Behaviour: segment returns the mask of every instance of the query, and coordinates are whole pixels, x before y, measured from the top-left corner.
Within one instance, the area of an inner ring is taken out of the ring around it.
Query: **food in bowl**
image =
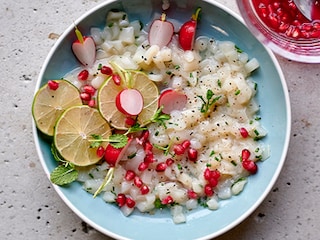
[[[46,116],[37,111],[43,100],[38,93],[34,99],[33,115],[37,125],[42,124],[47,125],[53,138],[52,152],[59,165],[51,174],[51,179],[55,184],[64,185],[74,181],[82,182],[85,190],[96,196],[101,195],[104,200],[119,206],[124,215],[128,216],[135,210],[152,213],[157,209],[170,208],[175,223],[186,222],[185,209],[191,210],[203,206],[216,211],[219,207],[219,201],[240,194],[247,182],[249,175],[258,173],[258,162],[267,159],[269,155],[269,147],[259,140],[268,134],[260,123],[259,106],[254,97],[258,88],[258,83],[254,81],[254,73],[259,67],[258,61],[241,50],[232,41],[220,41],[204,36],[195,37],[198,18],[201,10],[197,9],[189,21],[173,25],[174,19],[170,19],[165,15],[155,16],[150,24],[142,27],[139,20],[130,20],[124,11],[109,11],[104,29],[92,28],[90,36],[83,36],[79,29],[74,30],[78,40],[73,43],[72,48],[75,55],[82,65],[63,76],[63,80],[51,80],[38,91],[48,97],[48,103],[44,107],[48,112],[53,109],[50,120],[45,123]],[[78,88],[79,93],[71,104],[67,101],[70,91]]]
[[[318,63],[320,62],[320,38],[319,20],[316,19],[312,21],[308,20],[299,10],[293,0],[280,1],[266,0],[241,0],[237,2],[241,14],[252,33],[255,34],[260,41],[276,53],[288,59],[291,59],[299,62]],[[318,6],[313,9],[318,9]]]

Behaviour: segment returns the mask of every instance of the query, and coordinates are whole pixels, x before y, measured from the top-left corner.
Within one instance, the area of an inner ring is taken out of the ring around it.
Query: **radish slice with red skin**
[[[123,148],[116,148],[114,147],[110,144],[108,144],[105,150],[105,154],[104,156],[105,160],[111,167],[115,167],[120,160],[122,159],[128,148],[132,140],[132,138],[130,138],[129,137],[128,142]]]
[[[76,56],[80,63],[81,63],[85,66],[91,67],[94,64],[96,56],[96,47],[94,41],[92,37],[88,37],[82,36],[82,35],[78,28],[76,27],[75,31],[77,38],[77,39],[72,45],[72,49],[75,56]]]
[[[170,114],[173,110],[182,110],[185,106],[187,102],[187,97],[184,93],[171,89],[167,89],[162,92],[159,98],[159,106],[162,107],[162,112],[166,114]]]
[[[153,21],[150,27],[148,35],[149,43],[151,45],[157,45],[161,48],[169,44],[171,40],[174,33],[174,27],[172,23],[168,21],[165,20],[166,15],[164,13],[161,15],[161,19],[157,19]]]
[[[117,109],[122,113],[129,116],[137,116],[143,109],[143,103],[144,105],[142,94],[136,89],[125,89],[121,91],[120,91],[117,96],[115,101]]]
[[[179,34],[179,43],[183,50],[187,51],[188,50],[192,50],[196,33],[197,23],[198,18],[201,8],[197,8],[196,12],[192,16],[191,20],[188,21],[183,24],[180,29]]]

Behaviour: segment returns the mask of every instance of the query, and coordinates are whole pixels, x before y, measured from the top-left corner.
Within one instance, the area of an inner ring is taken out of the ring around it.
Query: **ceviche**
[[[259,106],[254,97],[257,92],[258,86],[252,73],[260,67],[258,61],[241,50],[231,41],[220,41],[209,36],[198,36],[196,32],[202,10],[198,7],[188,21],[180,23],[164,13],[156,14],[149,24],[144,25],[138,20],[129,19],[128,14],[122,11],[111,11],[107,13],[106,24],[103,29],[92,27],[88,36],[84,36],[79,29],[75,26],[76,41],[72,44],[71,50],[82,65],[63,76],[57,76],[57,80],[50,80],[38,90],[34,98],[32,112],[37,128],[44,134],[52,137],[52,153],[58,164],[49,177],[54,184],[65,185],[75,181],[81,182],[84,189],[95,197],[99,196],[105,201],[119,207],[124,215],[128,216],[135,210],[150,213],[166,208],[170,209],[174,223],[184,223],[188,211],[200,207],[205,207],[212,210],[218,209],[220,200],[229,198],[242,192],[251,174],[258,174],[258,162],[267,159],[269,155],[269,146],[259,140],[268,134],[261,124],[259,113]]]

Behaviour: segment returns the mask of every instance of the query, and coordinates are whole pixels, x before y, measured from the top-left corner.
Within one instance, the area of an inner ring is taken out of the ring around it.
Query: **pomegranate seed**
[[[78,77],[77,75],[78,80],[85,81],[88,79],[89,73],[87,70],[82,70],[78,75]]]
[[[59,83],[53,80],[49,80],[48,83],[48,85],[46,86],[48,86],[50,90],[54,90],[54,91],[58,89],[59,85]]]
[[[148,194],[150,190],[148,186],[147,185],[143,185],[140,189],[141,194],[143,195]]]
[[[103,157],[105,152],[105,151],[104,147],[100,146],[97,148],[97,149],[96,153],[98,157]]]
[[[191,199],[197,199],[198,198],[197,193],[192,190],[188,190],[187,193],[188,198]]]
[[[198,151],[196,149],[190,148],[188,150],[188,156],[189,160],[193,161],[194,163],[197,159],[198,155]]]
[[[90,94],[92,96],[95,94],[96,90],[93,86],[89,85],[85,85],[84,87],[83,85],[83,92]]]
[[[90,99],[88,102],[88,106],[91,107],[95,107],[96,106],[96,102],[95,99]]]
[[[217,170],[212,170],[210,173],[211,178],[213,178],[217,180],[219,179],[221,175],[219,171]]]
[[[134,208],[136,203],[135,202],[131,197],[127,197],[126,200],[126,205],[130,208]]]
[[[218,180],[215,178],[211,178],[208,180],[208,184],[212,187],[216,187],[218,183]]]
[[[156,166],[156,171],[159,172],[164,172],[166,170],[167,166],[168,165],[164,162],[160,162],[162,163],[158,163]]]
[[[87,101],[91,100],[91,95],[87,93],[83,92],[84,93],[80,93],[80,97],[83,101]]]
[[[149,153],[148,155],[147,153],[144,159],[144,163],[148,164],[151,163],[155,162],[154,155],[153,153]]]
[[[209,180],[211,177],[211,172],[209,168],[206,168],[204,172],[204,176],[205,180]]]
[[[242,127],[239,129],[241,135],[243,138],[247,138],[249,135],[249,134],[246,128]]]
[[[209,196],[213,196],[214,193],[212,187],[208,184],[206,184],[204,188],[204,192],[206,196],[211,197]]]
[[[176,144],[175,146],[174,144],[173,151],[174,151],[176,155],[180,155],[184,154],[184,153],[186,149],[180,144]]]
[[[174,200],[173,199],[170,195],[168,196],[161,201],[161,203],[165,205],[174,203]]]
[[[137,143],[141,145],[144,145],[148,139],[149,138],[149,134],[150,134],[148,130],[144,130],[141,135],[137,140]]]
[[[133,126],[136,122],[136,120],[134,118],[130,117],[126,117],[125,122],[125,124],[129,126]]]
[[[138,170],[142,172],[143,171],[147,169],[149,164],[145,162],[141,162],[138,166]]]
[[[101,73],[107,75],[111,75],[113,73],[112,69],[108,66],[102,66],[100,70]]]
[[[243,161],[248,160],[251,154],[249,150],[247,149],[243,149],[241,155],[242,162]]]
[[[133,180],[134,180],[134,185],[139,188],[141,188],[143,184],[142,180],[139,178],[141,177],[135,176]]]
[[[242,161],[242,164],[243,168],[252,174],[255,174],[256,173],[258,169],[257,165],[254,161],[250,160],[244,160],[246,161]]]
[[[174,162],[175,161],[171,158],[168,158],[166,161],[167,166],[171,166]]]
[[[127,170],[124,178],[125,178],[126,181],[130,181],[134,179],[136,175],[134,171],[130,170]]]
[[[113,82],[117,85],[119,86],[121,83],[121,79],[119,75],[117,74],[113,74],[112,77]]]
[[[116,201],[119,207],[121,207],[125,205],[126,203],[126,196],[123,194],[121,193],[117,195]]]
[[[150,154],[152,154],[153,145],[148,141],[147,140],[144,146],[144,150],[147,155]]]
[[[188,149],[189,148],[191,144],[189,140],[184,140],[181,144],[184,149]]]

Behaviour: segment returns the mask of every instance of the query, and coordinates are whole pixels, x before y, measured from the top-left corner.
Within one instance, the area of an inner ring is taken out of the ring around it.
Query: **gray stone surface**
[[[0,0],[0,56],[1,60],[0,97],[1,108],[0,127],[0,215],[1,219],[0,228],[0,239],[88,239],[92,240],[103,239],[111,239],[93,229],[76,216],[64,203],[55,192],[46,176],[38,159],[33,140],[32,129],[31,104],[38,75],[43,61],[56,40],[54,36],[60,34],[76,19],[83,13],[103,1],[100,0],[64,1],[60,0],[52,1],[32,0],[8,1]],[[319,109],[320,69],[319,64],[308,64],[298,63],[277,57],[287,80],[292,106],[292,130],[290,146],[286,162],[279,178],[269,195],[256,211],[237,227],[218,238],[218,240],[243,239],[264,239],[268,240],[293,239],[319,239],[320,233],[319,223],[320,177],[320,145]],[[235,0],[218,0],[231,9],[238,11]]]

